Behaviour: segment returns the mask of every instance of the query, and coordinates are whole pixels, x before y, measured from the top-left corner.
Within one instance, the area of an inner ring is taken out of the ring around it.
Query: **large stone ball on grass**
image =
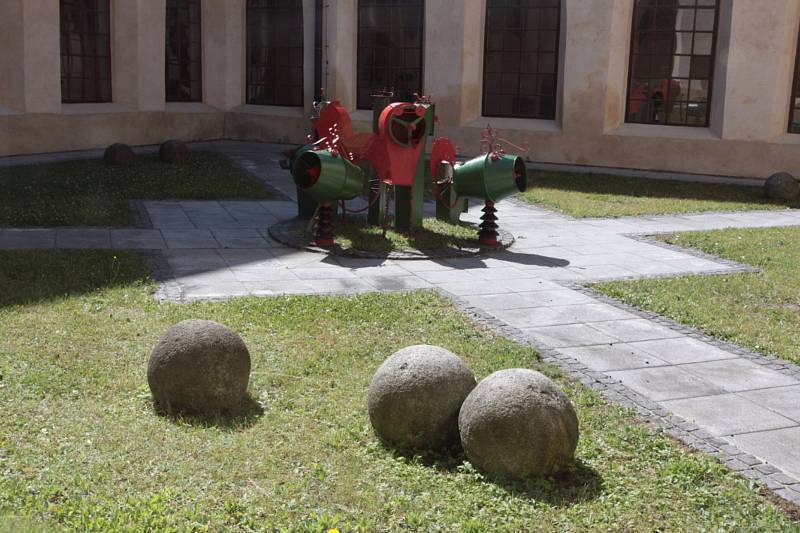
[[[549,474],[573,460],[579,434],[577,415],[569,399],[557,385],[541,373],[527,369],[509,369],[496,372],[481,381],[465,400],[460,410],[459,423],[461,442],[467,457],[476,468],[494,476],[518,479]]]
[[[104,161],[109,164],[116,166],[129,166],[132,162],[135,156],[131,147],[122,143],[115,143],[106,148],[104,155]]]
[[[372,425],[379,437],[389,444],[402,448],[411,448],[421,450],[431,450],[458,443],[458,415],[461,404],[476,384],[474,375],[464,361],[446,349],[429,345],[416,345],[401,349],[385,360],[375,373],[369,386],[368,401],[369,414]]]
[[[778,200],[786,201],[790,201],[794,200],[800,196],[800,183],[791,174],[784,172],[780,172],[770,176],[766,181],[764,187],[767,197]]]
[[[164,163],[179,164],[185,163],[188,160],[189,152],[187,145],[183,142],[178,140],[168,140],[160,145],[159,152],[159,157]]]
[[[162,336],[151,354],[147,372],[149,385],[158,408],[197,414],[211,414],[237,407],[246,396],[251,365],[250,355],[244,342],[236,332],[221,324],[205,320],[186,320],[172,326]]]

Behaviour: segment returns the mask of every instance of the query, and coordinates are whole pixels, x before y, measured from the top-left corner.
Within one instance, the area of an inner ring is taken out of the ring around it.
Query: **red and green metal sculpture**
[[[386,226],[389,217],[390,199],[394,198],[394,225],[398,231],[411,231],[422,227],[425,181],[430,178],[437,202],[437,218],[457,223],[460,215],[465,209],[467,198],[485,201],[479,235],[480,245],[488,247],[498,246],[495,202],[527,188],[527,172],[522,158],[507,154],[493,145],[487,153],[461,164],[457,162],[453,143],[445,137],[434,140],[430,156],[426,157],[427,138],[433,136],[436,122],[435,107],[427,97],[418,97],[415,102],[390,103],[391,94],[387,92],[374,96],[373,133],[354,133],[348,112],[336,100],[319,102],[313,121],[315,136],[309,136],[309,143],[296,151],[291,163],[291,172],[300,194],[316,202],[314,240],[318,247],[334,246],[333,222],[338,202],[346,212],[346,201],[367,194],[367,224]]]

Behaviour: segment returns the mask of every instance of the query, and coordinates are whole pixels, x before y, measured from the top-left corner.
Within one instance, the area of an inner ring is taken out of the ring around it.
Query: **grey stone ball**
[[[461,404],[476,384],[474,375],[464,361],[446,349],[429,345],[414,345],[397,351],[383,362],[374,375],[369,386],[368,401],[369,416],[373,427],[380,438],[394,446],[424,450],[430,450],[458,443],[458,415]]]
[[[116,143],[108,146],[104,153],[104,161],[109,164],[117,166],[126,166],[130,165],[134,158],[134,153],[131,147],[122,143]]]
[[[784,172],[780,172],[770,176],[766,181],[764,187],[767,197],[774,199],[786,201],[790,201],[794,200],[800,196],[800,183],[791,174]]]
[[[556,384],[541,373],[527,369],[508,369],[495,372],[480,382],[463,403],[458,417],[461,442],[467,457],[477,469],[496,476],[516,479],[548,474],[573,460],[579,436],[578,419],[570,400]]]
[[[221,324],[205,320],[185,320],[170,327],[162,336],[150,356],[147,372],[148,382],[157,406],[173,410],[204,414],[217,412],[238,406],[246,395],[251,365],[250,355],[244,342],[236,332]]]
[[[161,144],[159,150],[159,157],[164,163],[181,164],[188,160],[189,151],[187,146],[184,142],[177,140],[168,140]]]

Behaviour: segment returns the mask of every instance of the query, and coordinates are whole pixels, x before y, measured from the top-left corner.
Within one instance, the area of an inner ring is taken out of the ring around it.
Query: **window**
[[[791,98],[791,103],[789,121],[789,133],[800,133],[800,38],[798,41],[798,47],[795,60],[796,59],[794,79],[794,83]]]
[[[247,0],[247,103],[260,105],[303,106],[303,23],[302,0]]]
[[[535,118],[555,120],[561,4],[560,0],[487,0],[485,32],[483,94],[483,116]]]
[[[62,102],[67,103],[111,102],[110,17],[109,0],[60,0],[61,72],[61,82]]]
[[[202,60],[201,37],[201,0],[167,0],[166,5],[166,100],[172,102],[193,102],[202,101]]]
[[[629,72],[626,122],[708,127],[713,79],[718,11],[718,0],[635,0]]]
[[[410,101],[413,97],[413,93],[422,93],[424,16],[424,0],[359,0],[358,11],[357,108],[362,109],[372,109],[371,94],[384,89],[392,89],[397,101]]]

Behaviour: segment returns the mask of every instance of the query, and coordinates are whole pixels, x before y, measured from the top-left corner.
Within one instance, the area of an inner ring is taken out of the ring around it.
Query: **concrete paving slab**
[[[12,228],[0,230],[0,249],[11,250],[51,250],[55,248],[57,234],[55,229]]]
[[[268,244],[256,229],[241,228],[239,229],[213,229],[212,232],[216,240],[223,248],[234,249],[262,249],[267,248]]]
[[[61,249],[111,249],[111,238],[109,229],[104,228],[100,229],[86,228],[59,228],[57,231],[55,247]]]
[[[633,318],[629,319],[616,320],[601,322],[592,322],[590,326],[602,332],[616,337],[625,342],[653,340],[672,338],[682,338],[684,334],[675,330],[656,324],[649,320],[638,318]]]
[[[609,376],[618,380],[630,388],[648,398],[655,401],[697,397],[722,394],[725,390],[692,374],[673,366],[608,372]]]
[[[740,396],[754,402],[796,422],[800,422],[800,385],[780,387],[750,391],[740,392]]]
[[[800,384],[797,380],[744,359],[730,359],[728,360],[682,365],[682,369],[719,386],[730,392],[735,392]]]
[[[800,427],[788,428],[737,435],[730,438],[731,442],[742,451],[749,453],[779,467],[785,472],[796,479],[800,479],[800,437]]]
[[[657,358],[652,355],[629,344],[619,343],[617,344],[570,348],[560,348],[558,351],[575,359],[586,365],[590,369],[603,372],[609,371],[656,367],[670,364]]]
[[[228,264],[217,250],[168,250],[164,252],[164,256],[173,271],[177,273],[189,273],[222,270],[228,270]]]
[[[516,327],[523,328],[584,323],[614,319],[634,318],[634,315],[615,307],[600,303],[571,305],[564,306],[498,310],[494,312],[495,316]]]
[[[618,339],[602,333],[592,328],[585,324],[574,324],[572,325],[539,327],[522,329],[521,331],[538,344],[552,348],[574,347],[607,344],[613,344],[619,341]]]
[[[675,414],[702,427],[714,436],[729,436],[742,433],[748,433],[797,426],[796,422],[775,413],[755,403],[735,394],[723,394],[706,397],[666,401],[662,402],[663,407]]]
[[[113,249],[131,249],[162,250],[166,248],[166,244],[159,230],[151,229],[110,229],[111,244]]]
[[[206,229],[195,229],[173,230],[163,229],[161,232],[168,248],[173,249],[215,249],[221,247],[210,231]]]
[[[684,336],[678,338],[642,341],[632,343],[636,347],[672,364],[680,364],[736,358],[738,356],[701,341]]]
[[[359,278],[374,288],[380,291],[394,291],[411,290],[430,289],[432,285],[415,276],[409,275],[405,276],[359,276]]]

